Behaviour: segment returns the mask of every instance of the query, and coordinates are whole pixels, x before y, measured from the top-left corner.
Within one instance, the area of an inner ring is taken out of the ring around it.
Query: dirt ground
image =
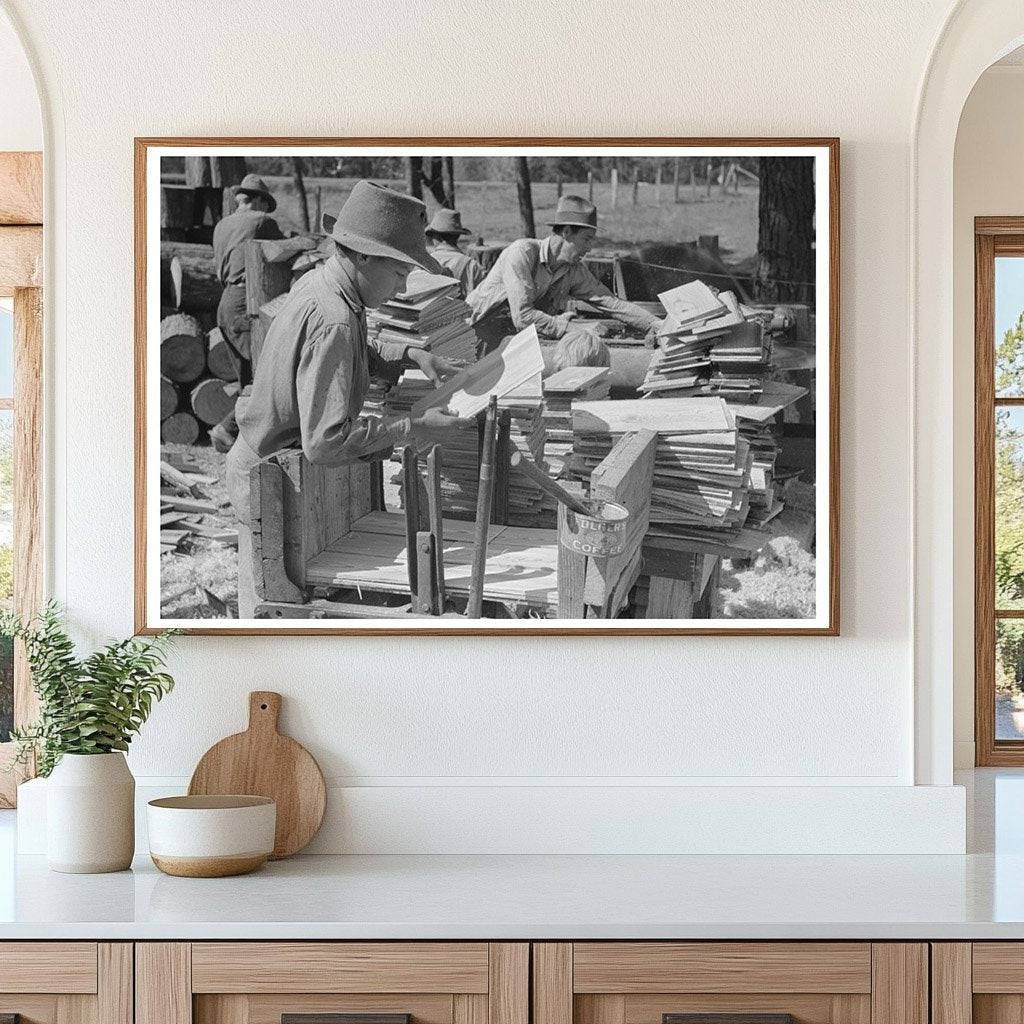
[[[637,206],[632,206],[632,184],[619,185],[616,209],[611,207],[611,185],[595,182],[594,200],[599,210],[598,245],[607,247],[652,242],[693,242],[702,234],[719,235],[721,256],[729,263],[742,263],[756,254],[758,226],[758,186],[741,186],[738,194],[724,194],[714,185],[710,199],[701,186],[692,193],[688,186],[681,186],[681,202],[674,203],[672,183],[662,184],[659,203],[656,185],[641,182]],[[468,229],[487,240],[508,240],[521,234],[514,182],[457,182],[455,202]],[[347,197],[357,179],[309,178],[305,180],[311,218],[315,218],[316,192],[320,189],[322,212],[335,213]],[[266,180],[278,201],[277,218],[282,227],[300,230],[299,205],[291,178],[267,176]],[[547,221],[557,204],[556,183],[540,182],[532,185],[536,228],[539,234],[548,234]],[[586,182],[563,184],[563,193],[586,195]],[[431,214],[437,205],[427,192],[424,197]],[[405,182],[385,181],[389,185],[404,191]]]

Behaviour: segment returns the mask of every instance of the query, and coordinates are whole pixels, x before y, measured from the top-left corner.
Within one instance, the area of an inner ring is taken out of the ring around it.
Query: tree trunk
[[[536,237],[529,166],[527,157],[515,157],[515,168],[516,184],[522,237]]]
[[[422,184],[423,180],[422,167],[422,157],[407,157],[407,177],[409,194],[415,198],[422,201]]]
[[[442,159],[442,167],[443,189],[445,197],[445,206],[451,209],[455,209],[455,180],[454,157],[448,156]]]
[[[203,374],[206,361],[206,349],[205,340],[201,327],[194,317],[186,314],[178,313],[164,318],[161,322],[161,374],[172,381],[181,383],[195,380]]]
[[[760,159],[759,231],[757,264],[755,283],[758,299],[763,302],[813,302],[815,276],[813,159],[801,157],[766,157]]]
[[[304,183],[303,170],[303,159],[295,155],[292,159],[294,187],[299,200],[300,214],[300,220],[303,231],[310,232],[310,220],[308,199]]]
[[[444,184],[443,163],[445,158],[439,157],[431,157],[425,163],[421,161],[421,171],[423,184],[427,186],[432,195],[439,205],[454,208],[449,203]]]
[[[247,172],[246,158],[242,157],[190,157],[185,158],[185,185],[192,188],[206,186],[226,188],[241,183]]]

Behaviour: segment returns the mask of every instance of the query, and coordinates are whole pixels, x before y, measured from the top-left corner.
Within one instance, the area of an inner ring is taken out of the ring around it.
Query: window
[[[975,422],[976,562],[975,628],[976,658],[976,762],[980,765],[1024,765],[1024,218],[978,218],[976,222],[976,418]]]
[[[42,259],[42,159],[40,153],[0,153],[0,605],[11,607],[25,618],[38,611],[42,593],[41,503]],[[34,719],[35,706],[23,651],[0,640],[0,807],[14,805],[17,783],[29,773],[23,769],[11,770],[14,748],[7,742],[11,727]]]
[[[14,449],[14,317],[13,300],[0,298],[0,608],[9,609],[13,607],[13,555],[14,533],[13,513]],[[0,743],[8,742],[14,722],[14,646],[7,638],[0,638]]]

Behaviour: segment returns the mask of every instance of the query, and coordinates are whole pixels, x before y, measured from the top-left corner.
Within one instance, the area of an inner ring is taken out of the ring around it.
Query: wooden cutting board
[[[272,859],[280,859],[298,853],[313,839],[320,827],[325,812],[326,792],[323,776],[315,759],[296,740],[278,733],[278,721],[282,703],[282,695],[272,692],[252,692],[249,696],[249,723],[246,731],[229,736],[215,744],[200,760],[193,774],[188,791],[190,795],[233,794],[255,795],[273,798],[277,805],[275,844]]]

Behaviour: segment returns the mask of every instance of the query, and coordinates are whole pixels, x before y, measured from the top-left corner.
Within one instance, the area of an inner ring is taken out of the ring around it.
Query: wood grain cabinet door
[[[928,1024],[928,950],[926,944],[819,943],[611,942],[603,943],[538,943],[533,946],[533,1024]]]
[[[932,943],[932,1024],[1008,1024],[1024,1021],[1024,942],[977,942],[973,943]]]
[[[132,1024],[133,984],[132,945],[127,943],[63,942],[0,942],[0,1018],[10,1016],[24,1024]]]
[[[138,943],[136,949],[136,1024],[283,1024],[427,1024],[529,1024],[529,946],[524,943],[373,942],[369,943],[269,942],[214,942],[206,943]]]

